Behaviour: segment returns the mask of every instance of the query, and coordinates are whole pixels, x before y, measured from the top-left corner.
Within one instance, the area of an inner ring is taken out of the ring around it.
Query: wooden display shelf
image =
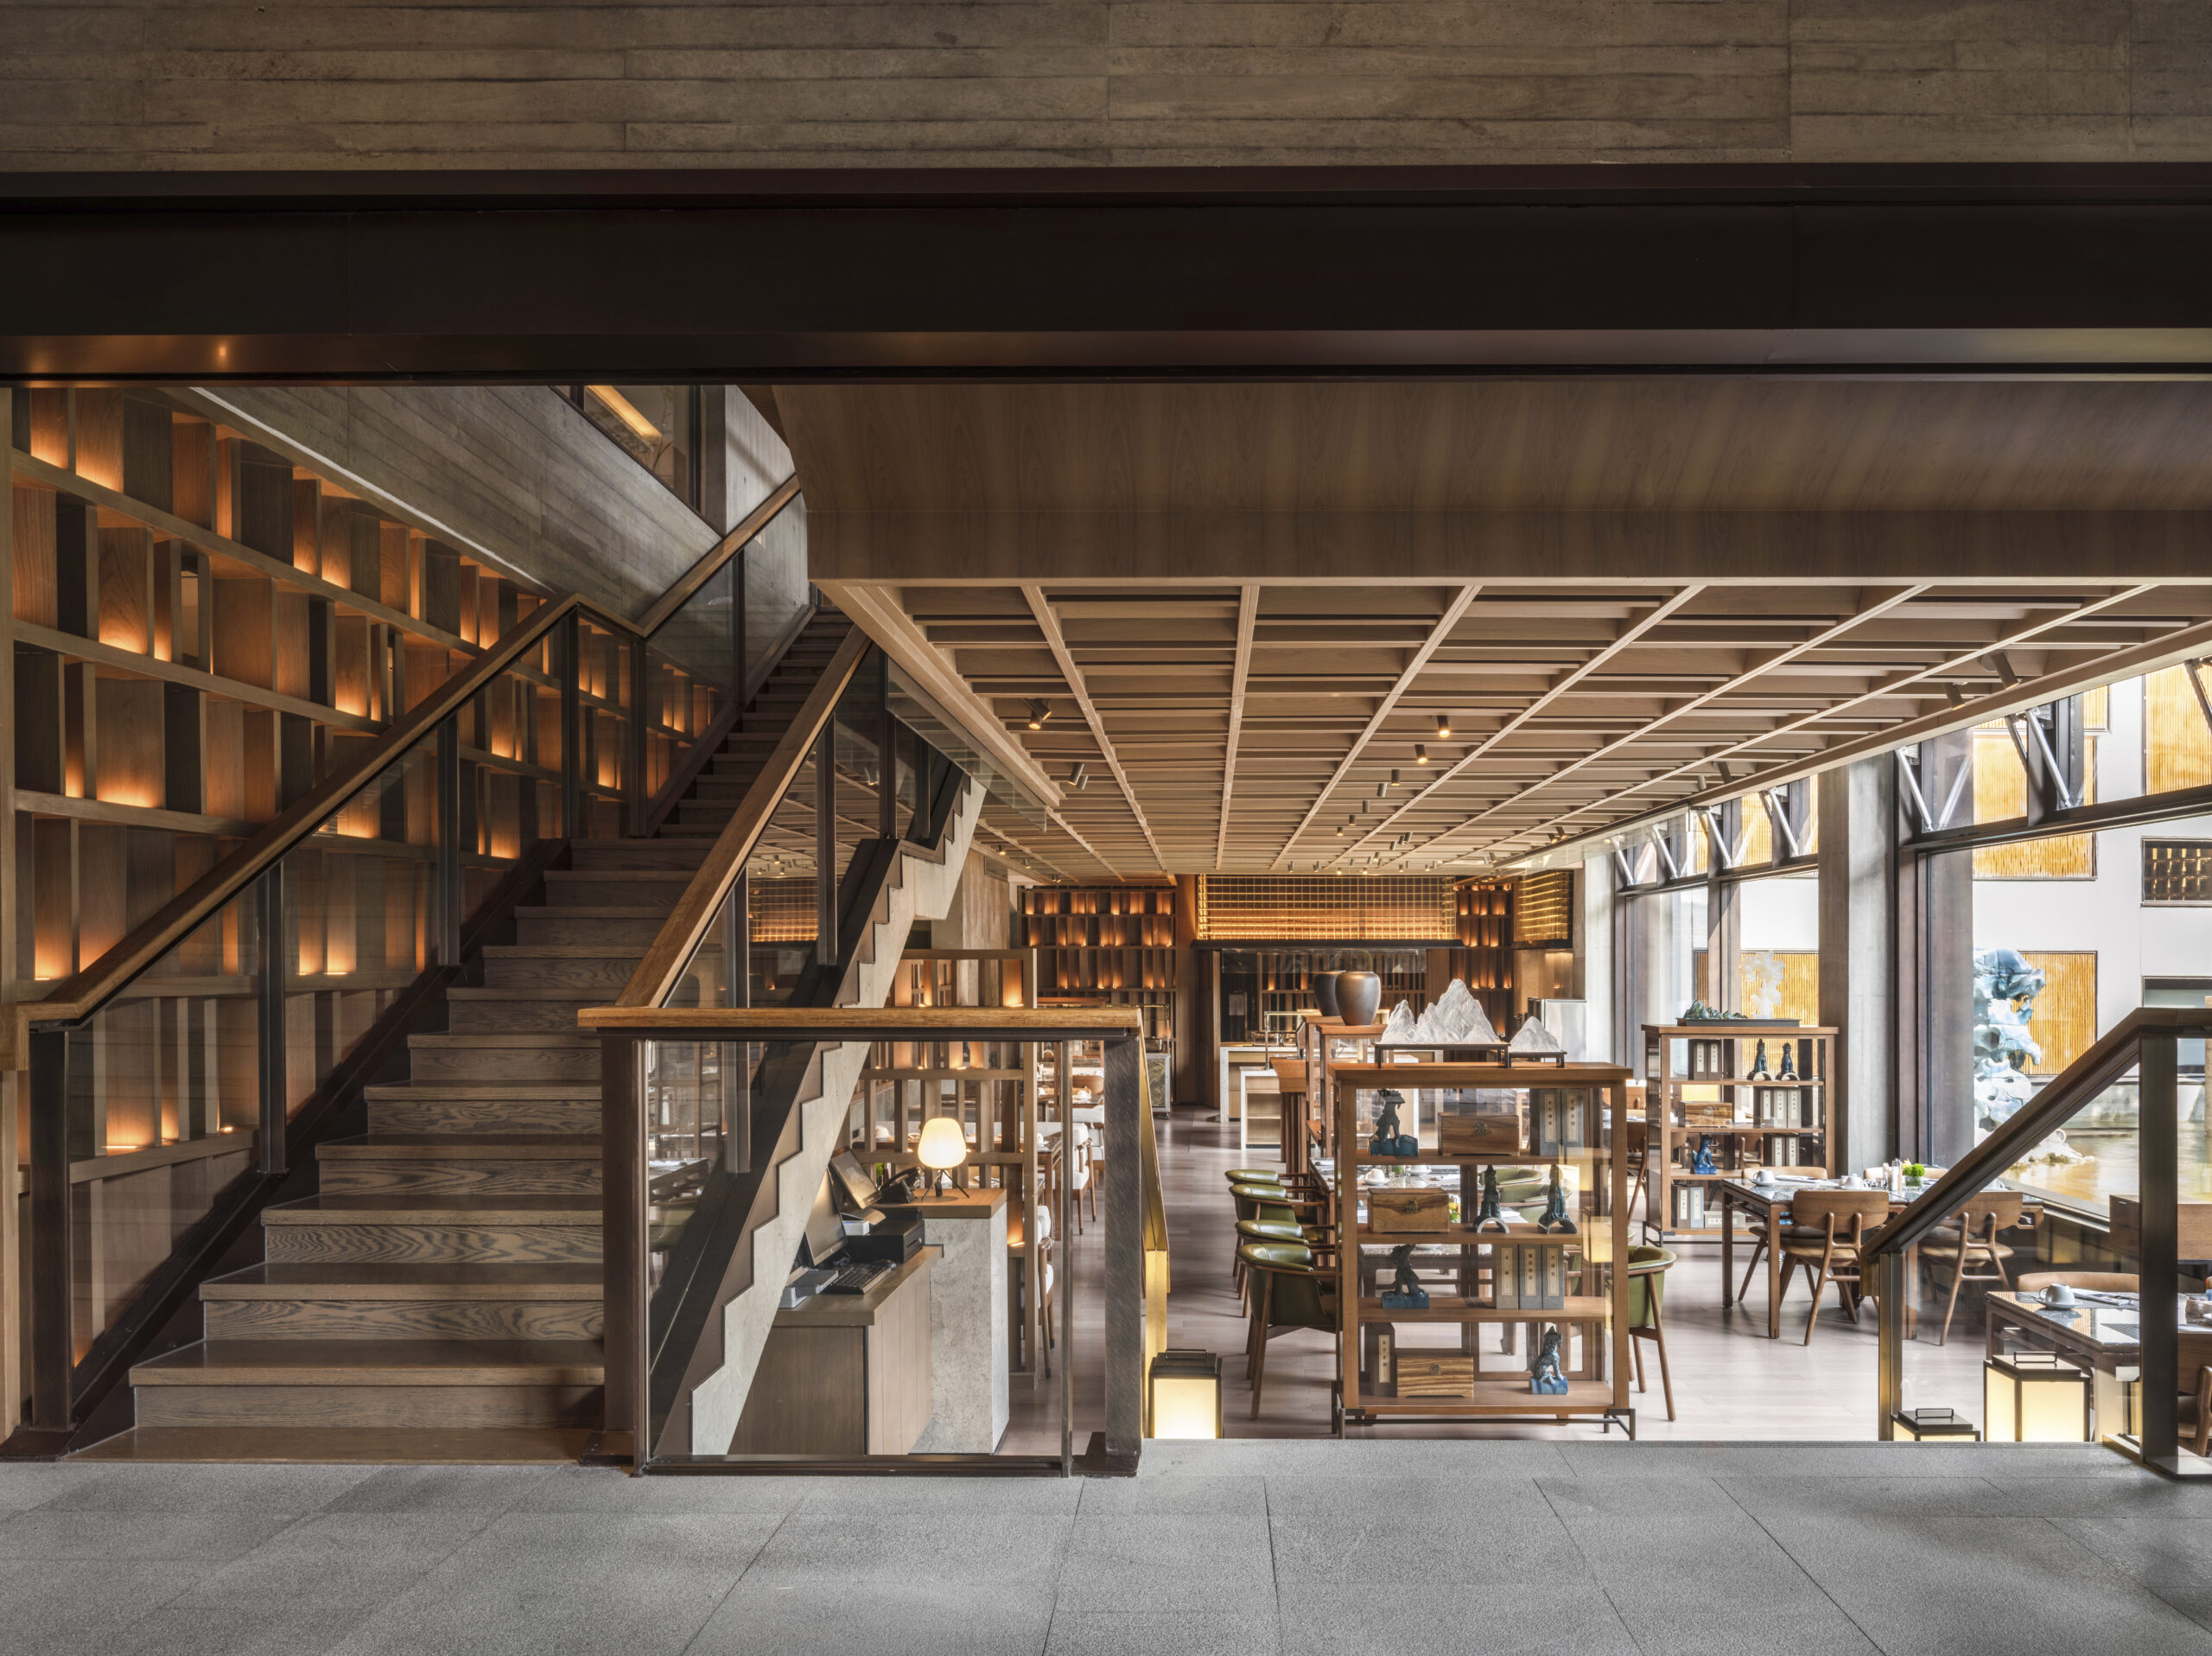
[[[1580,1146],[1557,1152],[1497,1151],[1450,1153],[1424,1150],[1416,1157],[1379,1156],[1363,1150],[1344,1159],[1357,1166],[1415,1168],[1429,1165],[1494,1164],[1541,1168],[1569,1159],[1573,1155],[1590,1153],[1591,1146]],[[1776,1133],[1790,1130],[1770,1129]]]
[[[1589,1323],[1604,1322],[1611,1302],[1602,1296],[1569,1296],[1560,1309],[1498,1308],[1486,1301],[1432,1294],[1430,1306],[1423,1309],[1395,1309],[1383,1307],[1378,1296],[1361,1299],[1359,1314],[1363,1320],[1398,1323],[1484,1322],[1550,1322]]]
[[[1647,1138],[1643,1237],[1662,1240],[1718,1240],[1723,1232],[1718,1222],[1685,1227],[1673,1223],[1676,1189],[1742,1175],[1767,1162],[1747,1153],[1751,1141],[1783,1138],[1797,1140],[1802,1152],[1818,1150],[1818,1157],[1784,1165],[1808,1174],[1825,1175],[1828,1168],[1828,1073],[1833,1065],[1834,1027],[1718,1024],[1647,1024],[1643,1027]],[[1761,1124],[1754,1122],[1700,1123],[1674,1119],[1688,1107],[1733,1106],[1764,1089],[1812,1104],[1813,1123]],[[1793,1048],[1799,1073],[1789,1080],[1738,1074],[1762,1041],[1768,1047],[1770,1067],[1778,1066],[1781,1048]],[[1692,1041],[1713,1048],[1727,1073],[1680,1073],[1674,1056],[1681,1042],[1686,1066]],[[1675,1158],[1683,1146],[1694,1146],[1700,1137],[1711,1137],[1721,1164],[1713,1174],[1694,1174]]]
[[[1596,1162],[1599,1177],[1574,1193],[1579,1226],[1573,1232],[1545,1232],[1524,1220],[1502,1232],[1456,1226],[1440,1232],[1382,1232],[1351,1222],[1358,1211],[1358,1169],[1370,1165],[1542,1166],[1557,1157],[1520,1151],[1401,1158],[1370,1156],[1361,1149],[1357,1093],[1407,1082],[1404,1067],[1339,1062],[1330,1068],[1330,1119],[1336,1138],[1350,1149],[1336,1162],[1336,1210],[1350,1239],[1338,1252],[1338,1303],[1343,1308],[1338,1395],[1348,1415],[1434,1417],[1618,1417],[1634,1430],[1628,1391],[1628,1274],[1627,1068],[1573,1063],[1537,1070],[1522,1066],[1451,1063],[1421,1066],[1419,1085],[1425,1088],[1554,1088],[1581,1093],[1586,1143],[1578,1151]],[[1403,1398],[1371,1394],[1363,1384],[1363,1322],[1433,1325],[1548,1323],[1582,1328],[1564,1395],[1538,1397],[1524,1375],[1478,1376],[1465,1396]],[[1522,1245],[1554,1241],[1573,1257],[1567,1279],[1599,1291],[1566,1296],[1560,1307],[1497,1307],[1492,1301],[1435,1294],[1423,1310],[1385,1310],[1379,1294],[1362,1294],[1363,1255],[1399,1245],[1478,1247],[1486,1244]],[[1604,1260],[1591,1257],[1592,1226],[1610,1223],[1610,1253]]]
[[[1543,1397],[1530,1392],[1527,1377],[1481,1375],[1474,1380],[1471,1395],[1465,1398],[1401,1398],[1376,1395],[1361,1389],[1355,1407],[1360,1413],[1426,1416],[1554,1416],[1600,1414],[1627,1411],[1626,1402],[1615,1403],[1616,1383],[1609,1381],[1570,1380],[1565,1395]]]

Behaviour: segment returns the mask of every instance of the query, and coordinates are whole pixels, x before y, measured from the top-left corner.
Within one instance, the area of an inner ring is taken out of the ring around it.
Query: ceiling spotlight
[[[1049,705],[1040,698],[1027,698],[1027,705],[1028,713],[1027,728],[1033,730],[1042,730],[1052,714]]]
[[[1395,786],[1402,784],[1402,774],[1400,769],[1395,767],[1390,771],[1389,780],[1391,785]]]
[[[1341,825],[1334,831],[1335,836],[1339,838],[1344,837],[1346,829]]]
[[[1089,774],[1085,762],[1078,761],[1073,765],[1070,772],[1068,780],[1071,787],[1079,791],[1087,788]]]
[[[1429,761],[1425,745],[1417,743],[1415,747],[1415,764],[1425,767]]]
[[[1449,715],[1446,714],[1438,714],[1436,721],[1435,734],[1439,740],[1449,739],[1452,734]]]
[[[1389,783],[1382,781],[1378,781],[1376,787],[1376,798],[1382,799],[1387,797]]]

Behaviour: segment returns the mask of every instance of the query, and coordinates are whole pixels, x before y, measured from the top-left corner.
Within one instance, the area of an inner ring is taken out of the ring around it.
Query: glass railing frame
[[[2025,1153],[2131,1069],[2139,1073],[2139,1316],[2143,1375],[2171,1374],[2177,1365],[2178,1042],[2212,1035],[2212,1009],[2139,1008],[2131,1012],[1941,1177],[1930,1189],[1867,1238],[1863,1259],[1878,1306],[1878,1436],[1890,1442],[1903,1404],[1907,1283],[1906,1252],[1997,1181]],[[2163,1473],[2182,1473],[2175,1387],[2145,1383],[2142,1390],[2142,1430],[2137,1444],[2142,1463]]]

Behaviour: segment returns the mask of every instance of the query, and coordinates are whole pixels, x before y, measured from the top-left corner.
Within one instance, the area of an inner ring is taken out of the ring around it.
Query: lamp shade
[[[1989,1442],[2089,1442],[2089,1375],[2057,1356],[2035,1353],[2014,1353],[1989,1358],[1985,1364],[1985,1436]]]
[[[924,1167],[940,1171],[958,1168],[967,1160],[968,1150],[964,1134],[959,1122],[950,1116],[937,1116],[925,1122],[917,1149],[917,1158]]]
[[[1216,1439],[1224,1435],[1220,1357],[1211,1352],[1191,1349],[1166,1349],[1153,1357],[1149,1373],[1151,1437],[1167,1439]]]

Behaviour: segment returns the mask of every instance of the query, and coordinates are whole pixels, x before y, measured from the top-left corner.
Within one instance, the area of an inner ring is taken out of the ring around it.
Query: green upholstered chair
[[[1280,1172],[1273,1169],[1229,1169],[1224,1176],[1230,1185],[1247,1184],[1282,1183],[1282,1177]]]
[[[1237,1255],[1250,1277],[1251,1322],[1247,1349],[1248,1370],[1253,1393],[1251,1417],[1256,1418],[1261,1408],[1268,1341],[1278,1333],[1294,1329],[1311,1329],[1341,1335],[1334,1273],[1317,1265],[1311,1249],[1287,1242],[1252,1240],[1241,1243]]]
[[[1630,1348],[1638,1389],[1647,1391],[1641,1344],[1646,1341],[1655,1345],[1669,1422],[1676,1419],[1662,1318],[1665,1274],[1676,1261],[1676,1256],[1667,1248],[1641,1245],[1631,1249],[1628,1265],[1628,1331],[1631,1337]]]

